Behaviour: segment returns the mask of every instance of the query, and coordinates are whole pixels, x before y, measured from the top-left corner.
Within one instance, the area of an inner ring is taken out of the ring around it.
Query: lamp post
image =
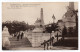
[[[51,25],[49,25],[50,31],[49,30],[50,36],[50,40],[51,38]]]
[[[49,25],[50,31],[49,30],[50,36],[50,40],[51,38],[51,31],[52,33],[51,29],[51,25]],[[51,48],[51,40],[50,42],[50,50]]]
[[[57,42],[58,40],[58,33],[59,29],[57,27]]]

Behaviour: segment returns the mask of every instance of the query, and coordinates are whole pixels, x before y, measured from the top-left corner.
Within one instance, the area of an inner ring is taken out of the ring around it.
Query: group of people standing
[[[17,41],[19,41],[20,37],[22,39],[24,35],[23,31],[21,34],[20,31],[17,35]]]
[[[19,41],[19,39],[22,39],[24,35],[24,32],[17,32],[12,36],[17,37],[17,41]]]

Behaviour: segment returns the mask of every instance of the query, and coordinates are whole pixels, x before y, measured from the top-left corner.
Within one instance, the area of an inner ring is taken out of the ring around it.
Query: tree
[[[46,29],[46,32],[50,32],[55,31],[53,32],[57,31],[57,29],[58,27],[56,23],[51,23],[53,24],[48,24],[48,27],[44,28]],[[50,25],[52,26],[49,26]]]
[[[10,34],[15,33],[20,31],[24,31],[30,28],[27,28],[30,26],[23,21],[21,22],[13,20],[15,21],[12,22],[10,21],[2,22],[2,31],[5,25],[6,26],[7,26]]]
[[[64,27],[62,31],[62,38],[64,41],[64,37],[67,33],[67,30],[65,26]]]

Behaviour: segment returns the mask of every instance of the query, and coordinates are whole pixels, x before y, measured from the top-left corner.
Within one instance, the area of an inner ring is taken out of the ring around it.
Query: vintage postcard
[[[2,2],[2,50],[78,50],[78,2]]]

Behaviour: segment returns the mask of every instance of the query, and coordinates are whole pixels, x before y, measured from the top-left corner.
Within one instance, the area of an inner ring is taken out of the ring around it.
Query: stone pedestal
[[[50,33],[39,33],[35,32],[37,33],[25,33],[28,35],[26,36],[31,43],[32,45],[32,47],[38,47],[42,45],[40,44],[44,42],[45,39],[46,41],[50,39]],[[55,34],[51,33],[52,34],[51,37]]]
[[[44,40],[49,40],[50,38],[50,34],[48,33],[32,33],[32,47],[38,47],[42,45],[40,44],[44,42]]]
[[[32,47],[39,47],[41,45],[42,41],[42,33],[32,33]]]

